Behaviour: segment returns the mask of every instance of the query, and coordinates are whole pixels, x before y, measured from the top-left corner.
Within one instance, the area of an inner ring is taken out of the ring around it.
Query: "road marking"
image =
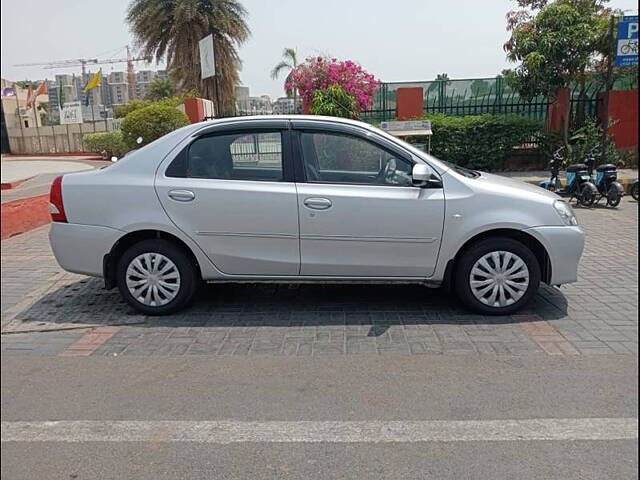
[[[559,419],[545,418],[540,419],[460,421],[278,421],[260,422],[226,421],[7,421],[1,422],[1,442],[147,442],[161,438],[163,442],[191,442],[225,444],[247,442],[290,443],[306,443],[325,442],[334,443],[447,442],[484,441],[521,441],[552,440],[561,441],[638,439],[638,418],[585,418]]]

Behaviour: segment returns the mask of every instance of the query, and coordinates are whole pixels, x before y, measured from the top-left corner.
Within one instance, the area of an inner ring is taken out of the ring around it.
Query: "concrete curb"
[[[0,190],[6,190],[13,189],[17,187],[25,182],[34,178],[35,178],[35,176],[31,176],[29,177],[11,182],[5,182],[0,184]]]

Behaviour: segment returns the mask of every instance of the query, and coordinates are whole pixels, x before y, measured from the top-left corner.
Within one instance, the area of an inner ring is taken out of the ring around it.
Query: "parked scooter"
[[[617,180],[617,167],[613,164],[605,164],[597,167],[596,172],[595,185],[598,191],[598,196],[596,201],[599,202],[602,198],[606,198],[608,207],[617,207],[625,193],[623,187]],[[584,162],[588,169],[589,174],[592,178],[593,172],[593,168],[595,164],[595,147],[587,155]]]
[[[574,197],[579,204],[585,207],[589,207],[593,205],[599,192],[593,182],[587,166],[584,164],[576,164],[570,165],[567,169],[565,186],[563,188],[559,178],[559,173],[564,158],[562,154],[564,146],[554,151],[550,164],[551,177],[549,181],[540,182],[539,186],[565,197],[569,197],[570,202]]]
[[[634,200],[638,201],[639,199],[639,180],[637,179],[631,183],[630,188],[630,192]]]

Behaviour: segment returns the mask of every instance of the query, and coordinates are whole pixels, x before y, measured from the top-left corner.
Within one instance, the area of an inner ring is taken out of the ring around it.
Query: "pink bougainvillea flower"
[[[356,102],[356,110],[361,111],[370,108],[373,103],[373,96],[376,90],[380,87],[381,83],[374,75],[368,73],[359,65],[351,60],[339,61],[335,58],[323,57],[308,57],[305,62],[292,71],[290,80],[291,87],[285,86],[287,88],[296,88],[303,99],[308,102],[312,101],[314,90],[325,89],[331,85],[338,85],[353,96]]]

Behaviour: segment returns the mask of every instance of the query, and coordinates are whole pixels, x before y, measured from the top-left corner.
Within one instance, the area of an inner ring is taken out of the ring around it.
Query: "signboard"
[[[427,135],[432,135],[431,124],[430,120],[421,120],[419,121],[390,121],[381,123],[381,129],[395,136]]]
[[[211,34],[199,41],[199,47],[201,71],[201,78],[203,79],[215,76],[215,61],[214,52],[213,37]]]
[[[638,65],[638,15],[634,16],[624,16],[618,24],[617,47],[615,67],[626,67]]]
[[[80,102],[68,102],[70,103],[65,103],[60,113],[60,125],[69,124],[79,124],[83,123],[82,114],[82,107]]]

